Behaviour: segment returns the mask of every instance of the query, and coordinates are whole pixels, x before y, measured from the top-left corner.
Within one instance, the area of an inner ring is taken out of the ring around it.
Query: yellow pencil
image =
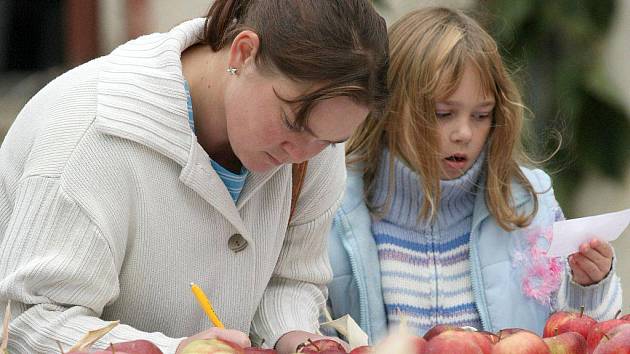
[[[210,320],[214,325],[215,327],[220,328],[224,328],[223,324],[216,315],[209,300],[203,291],[199,286],[194,283],[191,283],[191,289],[197,300],[204,311],[207,315]]]

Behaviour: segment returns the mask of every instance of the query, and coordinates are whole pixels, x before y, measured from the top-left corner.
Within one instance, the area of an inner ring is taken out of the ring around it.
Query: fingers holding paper
[[[606,277],[610,270],[612,265],[613,254],[613,249],[610,243],[595,238],[587,242],[580,244],[579,251],[570,255],[568,261],[573,274],[573,279],[576,283],[585,286],[597,283]]]

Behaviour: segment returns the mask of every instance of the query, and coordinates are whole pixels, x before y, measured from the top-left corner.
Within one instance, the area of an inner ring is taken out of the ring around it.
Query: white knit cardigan
[[[11,353],[58,353],[57,341],[67,348],[88,331],[107,325],[107,321],[118,320],[122,322],[94,347],[105,347],[108,343],[144,338],[155,342],[166,353],[173,353],[182,339],[212,326],[190,291],[190,281],[202,286],[226,326],[262,337],[271,346],[283,334],[294,329],[316,331],[319,308],[325,303],[324,285],[331,277],[325,240],[345,182],[343,147],[328,148],[310,162],[296,213],[288,227],[291,187],[291,166],[284,166],[263,174],[250,173],[236,207],[224,185],[209,164],[209,158],[189,128],[180,56],[182,51],[198,41],[203,29],[203,18],[182,24],[167,33],[145,36],[119,47],[111,54],[74,69],[51,82],[26,105],[11,128],[0,149],[0,307],[12,300],[12,318],[9,337]],[[228,247],[229,237],[240,233],[248,243],[245,249],[236,253]]]

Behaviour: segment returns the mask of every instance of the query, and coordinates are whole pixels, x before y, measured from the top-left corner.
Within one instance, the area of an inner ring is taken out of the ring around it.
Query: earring
[[[233,67],[229,67],[226,69],[226,73],[227,72],[231,75],[236,75],[238,71],[238,69]]]

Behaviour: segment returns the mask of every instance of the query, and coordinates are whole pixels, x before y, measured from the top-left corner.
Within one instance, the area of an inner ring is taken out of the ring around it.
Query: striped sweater
[[[395,160],[393,167],[394,191],[391,206],[381,218],[373,221],[372,230],[377,246],[381,269],[382,288],[389,326],[396,326],[404,315],[407,319],[407,323],[417,334],[422,335],[435,324],[443,324],[481,328],[480,318],[474,301],[470,276],[469,243],[476,184],[485,157],[481,156],[469,171],[457,179],[440,182],[441,199],[437,217],[433,222],[421,221],[419,215],[423,193],[418,175],[400,160]],[[390,172],[389,163],[382,163],[378,172],[372,203],[382,205],[386,197]],[[389,161],[387,149],[382,156],[382,161]]]

